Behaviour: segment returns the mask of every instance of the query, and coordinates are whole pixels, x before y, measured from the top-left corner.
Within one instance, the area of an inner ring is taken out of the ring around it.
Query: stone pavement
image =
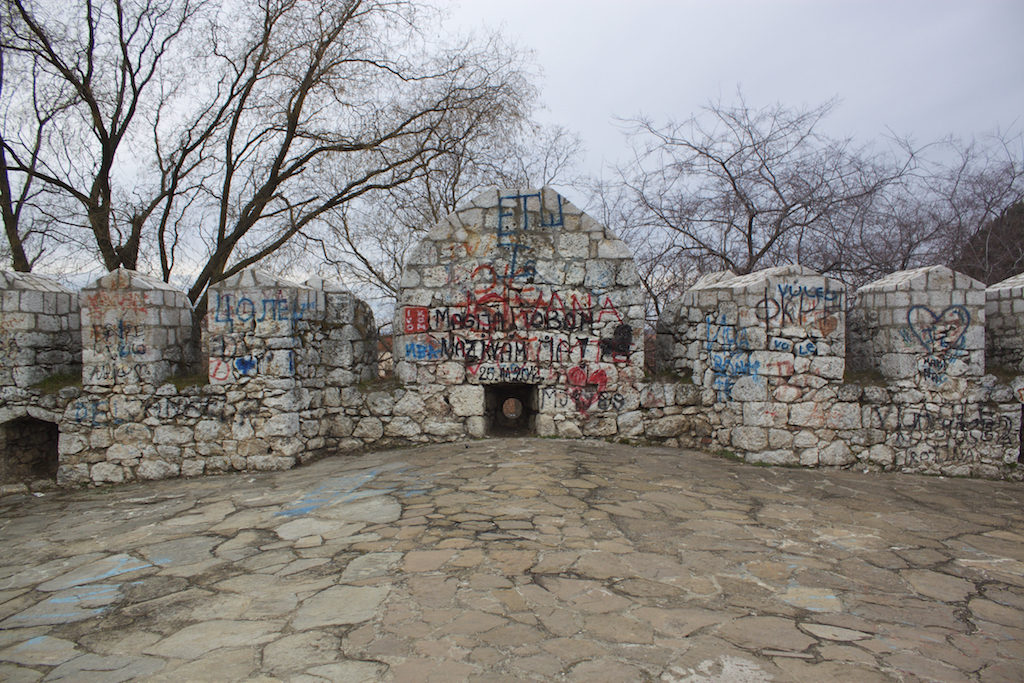
[[[406,449],[322,461],[289,472],[235,475],[0,498],[0,680],[184,680],[403,681],[502,680],[669,681],[1018,681],[1024,678],[1024,488],[1003,482],[757,467],[694,452],[577,441],[510,439]]]

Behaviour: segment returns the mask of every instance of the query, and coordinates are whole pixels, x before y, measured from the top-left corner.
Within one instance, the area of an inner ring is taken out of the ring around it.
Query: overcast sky
[[[760,107],[778,102],[791,106],[812,106],[838,96],[842,103],[826,121],[828,133],[868,142],[891,129],[920,143],[953,134],[969,139],[998,129],[1024,129],[1024,0],[463,0],[451,3],[452,19],[463,28],[500,28],[519,45],[532,49],[543,72],[543,121],[558,123],[580,134],[588,150],[584,170],[597,174],[602,164],[625,160],[628,148],[613,118],[645,114],[657,121],[686,119],[713,98],[732,104],[739,85],[749,106]]]

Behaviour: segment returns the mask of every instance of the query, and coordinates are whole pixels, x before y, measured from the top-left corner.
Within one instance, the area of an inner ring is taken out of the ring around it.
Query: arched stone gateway
[[[644,299],[632,254],[621,240],[553,190],[494,189],[486,192],[436,225],[410,256],[402,279],[395,321],[396,374],[405,385],[440,385],[452,389],[491,433],[514,431],[563,436],[616,434],[616,415],[637,409],[643,370]]]

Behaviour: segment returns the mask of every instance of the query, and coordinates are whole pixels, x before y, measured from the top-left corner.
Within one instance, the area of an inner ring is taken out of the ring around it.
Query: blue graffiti
[[[954,305],[946,308],[938,315],[926,306],[916,305],[909,308],[907,314],[907,327],[901,329],[900,333],[905,343],[911,346],[920,345],[925,351],[925,355],[918,362],[920,376],[938,385],[944,384],[948,379],[947,371],[954,362],[967,356],[966,343],[966,334],[971,320],[970,311],[963,305]]]
[[[414,342],[410,342],[405,345],[405,356],[407,359],[426,360],[436,360],[442,358],[444,351],[440,348],[428,343]]]
[[[256,359],[252,356],[243,356],[233,360],[233,364],[236,371],[241,375],[248,375],[255,374],[258,363]]]
[[[361,488],[374,480],[384,473],[399,475],[409,470],[409,466],[403,463],[397,463],[393,466],[386,468],[373,468],[356,473],[333,478],[308,493],[292,505],[275,513],[275,516],[296,517],[306,515],[328,505],[351,502],[365,498],[389,494],[397,491],[397,484],[380,488],[365,489]],[[398,494],[406,496],[415,495],[426,490],[421,487]]]
[[[791,352],[800,356],[808,356],[815,355],[818,350],[817,346],[812,340],[808,339],[794,344],[791,340],[775,337],[770,341],[770,351]]]
[[[531,229],[529,208],[531,201],[535,201],[539,208],[539,221],[535,228],[555,228],[564,226],[563,204],[561,196],[557,195],[557,211],[544,211],[540,193],[521,194],[503,195],[499,197],[498,208],[497,246],[511,250],[511,263],[507,273],[504,277],[532,281],[536,276],[536,261],[525,257],[520,265],[520,253],[529,251],[533,248],[520,241],[520,234]]]
[[[252,299],[244,296],[240,297],[217,292],[216,297],[214,321],[218,322],[227,323],[229,330],[233,330],[235,322],[244,323],[258,323],[266,320],[279,321],[297,321],[305,318],[307,311],[316,310],[316,302],[303,302],[294,307],[288,297],[283,297],[280,293],[275,297],[259,299],[260,305]]]
[[[750,376],[759,381],[760,361],[751,361],[751,346],[746,330],[728,322],[726,315],[717,316],[709,314],[705,317],[704,346],[708,356],[713,376],[712,383],[718,401],[731,401],[733,387],[740,378]]]

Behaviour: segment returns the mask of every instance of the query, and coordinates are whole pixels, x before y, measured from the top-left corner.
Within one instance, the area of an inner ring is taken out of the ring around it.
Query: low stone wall
[[[258,270],[245,270],[211,288],[203,344],[192,346],[193,311],[183,292],[139,273],[115,270],[83,290],[77,298],[41,276],[3,275],[0,339],[9,353],[0,353],[0,481],[55,471],[60,484],[106,483],[225,472],[285,469],[325,454],[399,445],[459,441],[514,429],[541,437],[600,438],[711,450],[762,463],[1022,479],[1021,426],[1024,283],[1017,277],[989,288],[940,266],[895,273],[849,295],[839,282],[800,266],[783,266],[741,276],[726,272],[707,275],[665,310],[657,328],[658,378],[644,378],[639,330],[642,298],[628,253],[614,235],[551,191],[495,190],[435,228],[411,260],[396,317],[398,351],[395,378],[378,378],[376,326],[369,306],[338,286],[315,278],[299,285]]]
[[[691,376],[701,391],[701,411],[710,424],[712,448],[726,449],[749,461],[788,465],[852,467],[947,475],[1021,479],[1021,382],[985,374],[986,291],[983,284],[941,266],[898,272],[858,290],[852,306],[845,305],[843,287],[807,269],[789,265],[740,277],[725,272],[704,278],[666,310],[659,327],[659,346],[666,355],[662,368]],[[1014,303],[1002,300],[1007,288],[995,286],[1002,309],[1012,311]],[[1004,347],[1015,344],[1013,335],[999,336]],[[1003,348],[996,357],[1005,358],[1013,352]]]

